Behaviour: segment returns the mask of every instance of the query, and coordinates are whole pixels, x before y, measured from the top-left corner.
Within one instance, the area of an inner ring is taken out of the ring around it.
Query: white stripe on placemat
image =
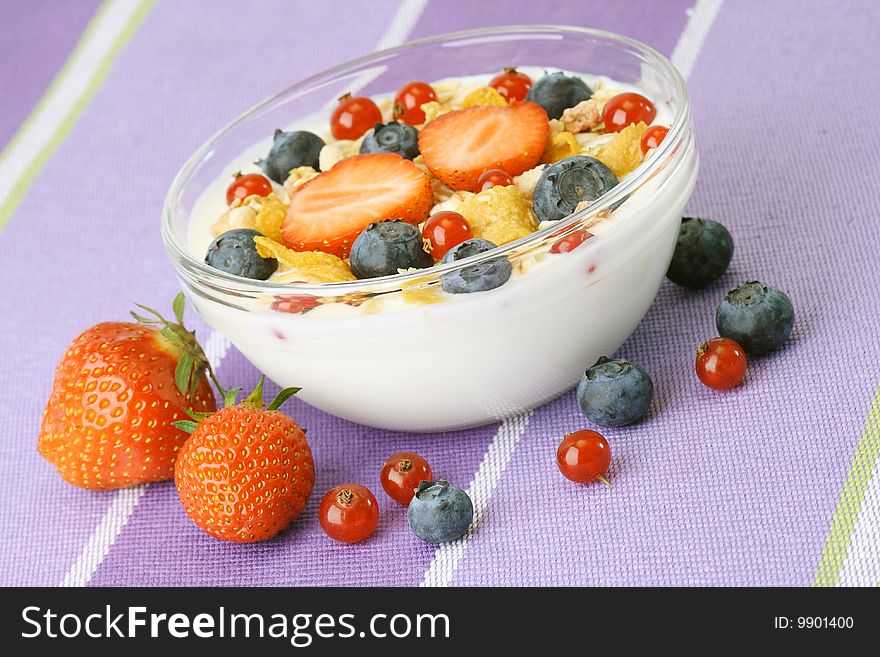
[[[530,414],[515,416],[503,422],[490,445],[468,490],[475,507],[474,527],[460,539],[438,547],[421,583],[422,587],[444,587],[449,585],[457,568],[463,557],[469,540],[488,504],[490,497],[508,464],[529,422]],[[706,37],[724,0],[697,0],[696,4],[687,11],[688,21],[671,55],[671,60],[685,78],[690,75]]]
[[[117,492],[115,500],[106,511],[98,526],[82,550],[77,560],[63,578],[61,586],[85,586],[107,555],[137,506],[148,486],[145,485],[130,489],[123,489]],[[392,47],[403,43],[427,5],[429,0],[404,0],[398,9],[388,29],[377,44],[378,50]],[[213,368],[217,369],[231,346],[230,340],[214,330],[202,344],[206,355]]]
[[[66,587],[81,587],[86,585],[114,544],[149,486],[145,484],[135,487],[116,491],[114,500],[105,512],[101,520],[76,560],[65,575],[60,585]],[[206,340],[202,342],[204,352],[215,372],[231,346],[230,340],[218,332],[212,332]]]
[[[201,342],[205,355],[215,372],[231,347],[231,341],[224,335],[216,331],[212,331],[207,339]]]
[[[428,0],[404,0],[398,9],[387,30],[378,43],[376,49],[381,50],[395,47],[402,44],[407,38],[428,4]]]
[[[389,27],[377,45],[377,50],[382,50],[394,47],[403,43],[413,28],[426,7],[429,0],[403,0]],[[354,94],[385,72],[385,67],[374,67],[361,73],[339,90],[339,94],[346,93]],[[327,101],[323,108],[328,110],[336,105],[338,101],[335,97]]]
[[[689,77],[695,64],[706,37],[712,26],[723,3],[723,0],[697,0],[694,6],[687,11],[688,21],[670,57],[671,61],[685,78]]]
[[[861,506],[846,557],[841,568],[838,585],[844,587],[852,586],[863,587],[880,586],[880,456],[875,464],[862,500]]]
[[[516,415],[503,421],[495,435],[467,491],[474,505],[474,520],[468,532],[458,540],[442,544],[438,547],[421,583],[423,587],[448,586],[458,565],[463,557],[468,541],[479,524],[491,497],[507,466],[532,416],[532,412]]]
[[[81,40],[44,96],[0,156],[0,209],[23,182],[45,149],[50,147],[59,132],[83,100],[87,99],[95,82],[118,44],[118,40],[129,30],[136,15],[144,11],[144,3],[130,0],[107,0],[100,8],[86,29]]]
[[[131,516],[133,512],[148,486],[144,484],[139,486],[116,491],[114,500],[105,512],[101,520],[86,544],[81,551],[77,559],[64,576],[60,586],[65,587],[80,587],[85,586],[107,554]]]

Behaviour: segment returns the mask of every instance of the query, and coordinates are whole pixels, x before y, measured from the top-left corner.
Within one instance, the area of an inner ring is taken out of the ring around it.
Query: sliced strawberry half
[[[370,223],[387,219],[398,219],[408,223],[417,224],[427,219],[433,203],[432,189],[427,175],[410,161],[392,153],[358,155],[344,160],[297,188],[292,196],[287,216],[280,229],[286,246],[299,251],[317,250],[347,258],[352,242]]]
[[[518,175],[538,164],[546,144],[549,133],[548,117],[544,109],[535,103],[525,102],[502,107],[474,107],[448,113],[428,123],[419,135],[419,146],[425,164],[434,175],[451,189],[473,191],[477,179],[486,169],[501,168],[511,176]]]

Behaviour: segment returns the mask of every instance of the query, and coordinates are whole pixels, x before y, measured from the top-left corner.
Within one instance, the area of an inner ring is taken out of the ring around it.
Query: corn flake
[[[319,172],[310,166],[301,166],[295,168],[290,171],[288,176],[283,186],[289,197],[295,189],[306,182],[317,176]]]
[[[618,133],[612,140],[602,145],[594,156],[604,163],[617,177],[621,178],[632,171],[640,165],[643,160],[640,145],[640,140],[642,135],[648,127],[643,121],[638,124],[631,124]]]
[[[462,108],[474,107],[497,106],[506,106],[507,102],[503,96],[495,89],[491,87],[479,87],[465,96],[461,104]]]
[[[425,103],[420,106],[425,115],[425,123],[432,121],[441,116],[452,111],[452,108],[437,101],[430,101],[432,102]]]
[[[465,199],[455,210],[468,219],[475,237],[486,239],[500,246],[530,234],[537,229],[537,222],[531,212],[530,204],[515,185],[495,186]]]
[[[541,163],[551,164],[580,153],[580,145],[574,134],[567,131],[563,131],[549,137],[548,141],[541,159]]]
[[[414,281],[402,285],[400,294],[403,301],[407,303],[424,305],[438,303],[444,300],[437,285],[428,287],[419,281]]]
[[[281,241],[281,226],[287,214],[288,206],[279,199],[272,193],[265,197],[257,197],[253,202],[247,204],[252,208],[256,205],[256,215],[253,227],[267,237],[277,242]]]
[[[265,258],[275,258],[279,264],[279,268],[272,278],[273,282],[293,282],[316,283],[334,282],[355,280],[355,276],[351,272],[346,262],[334,255],[318,251],[295,251],[274,240],[267,237],[254,237],[258,253]]]

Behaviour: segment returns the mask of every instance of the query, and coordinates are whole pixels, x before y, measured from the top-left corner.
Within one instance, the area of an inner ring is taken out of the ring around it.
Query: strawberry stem
[[[298,387],[289,387],[281,390],[267,407],[267,410],[276,410],[282,406],[289,398],[299,392],[302,389]]]
[[[155,319],[140,315],[132,310],[131,315],[135,320],[143,325],[159,329],[160,334],[182,351],[175,370],[175,383],[180,393],[193,401],[198,383],[204,373],[208,375],[222,396],[226,397],[226,392],[219,382],[204,352],[195,337],[195,332],[187,330],[183,323],[185,300],[183,293],[179,293],[174,299],[172,306],[176,322],[167,320],[155,310],[140,304],[134,304],[139,308],[154,316]]]
[[[264,409],[265,405],[262,396],[265,376],[261,376],[255,388],[241,403],[241,405],[258,410]]]
[[[174,427],[183,431],[191,435],[198,425],[198,423],[194,421],[190,420],[179,420],[171,423]]]

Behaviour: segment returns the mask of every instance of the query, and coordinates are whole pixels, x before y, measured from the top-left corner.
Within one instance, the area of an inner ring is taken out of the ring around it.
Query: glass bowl
[[[356,422],[390,430],[449,431],[490,423],[536,407],[570,389],[599,356],[612,354],[634,330],[653,301],[672,257],[683,207],[693,191],[698,165],[687,91],[682,77],[666,58],[638,41],[603,31],[563,26],[516,26],[445,34],[376,53],[300,82],[243,114],[198,149],[180,170],[167,195],[162,222],[162,237],[188,299],[207,324],[226,336],[260,370],[281,386],[301,386],[299,397],[311,405]],[[638,85],[658,106],[665,105],[673,116],[668,134],[642,166],[589,206],[530,235],[482,255],[426,270],[373,279],[323,284],[281,284],[243,279],[208,267],[188,246],[194,205],[206,188],[232,167],[245,150],[272,137],[273,131],[324,114],[340,94],[354,88],[364,95],[390,95],[405,82],[494,73],[507,66],[536,67],[605,76],[622,83]],[[515,273],[505,285],[485,293],[437,295],[442,274],[501,255],[510,259]],[[566,254],[549,253],[559,239],[605,217],[590,239]]]

